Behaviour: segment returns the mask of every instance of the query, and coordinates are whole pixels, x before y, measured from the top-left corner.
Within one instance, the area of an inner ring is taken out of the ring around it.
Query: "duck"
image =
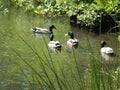
[[[54,39],[54,36],[52,32],[49,36],[50,42],[49,40],[48,47],[49,51],[52,52],[60,53],[61,51],[62,46],[59,41],[52,40]]]
[[[101,41],[101,49],[100,50],[102,58],[107,61],[112,60],[112,57],[115,56],[114,50],[110,47],[105,47],[105,45],[107,45],[106,41]]]
[[[49,30],[45,28],[43,28],[35,27],[31,29],[33,33],[48,34],[50,34],[54,31],[52,30],[57,28],[53,25],[50,25],[49,28]]]
[[[66,34],[65,35],[65,36],[68,35],[71,37],[67,40],[67,46],[70,51],[74,46],[75,49],[78,48],[79,43],[77,39],[75,38],[74,37],[74,33],[71,31]]]

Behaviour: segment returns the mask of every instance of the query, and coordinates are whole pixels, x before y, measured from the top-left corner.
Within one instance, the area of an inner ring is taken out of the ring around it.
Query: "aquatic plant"
[[[80,64],[76,56],[77,54],[75,50],[73,49],[72,53],[70,53],[71,58],[67,58],[65,59],[63,58],[56,61],[55,56],[55,54],[52,55],[48,50],[46,51],[39,53],[33,44],[28,43],[25,39],[20,36],[19,36],[20,38],[32,52],[35,59],[34,61],[35,65],[33,63],[33,65],[23,57],[22,56],[22,55],[14,50],[13,49],[14,53],[22,60],[20,62],[18,60],[18,65],[20,65],[21,66],[20,69],[25,77],[28,83],[30,88],[33,90],[39,89],[46,90],[46,89],[53,90],[59,90],[57,89],[64,90],[71,90],[69,89],[78,90],[116,90],[120,88],[119,86],[120,84],[120,68],[118,63],[120,63],[118,60],[118,57],[115,58],[114,63],[107,62],[102,61],[102,59],[99,54],[99,56],[95,56],[94,50],[92,47],[88,37],[86,35],[87,39],[86,41],[87,43],[88,52],[85,54],[89,56],[89,63],[87,67],[83,71],[80,67]],[[26,74],[24,71],[21,64],[24,63],[28,66],[29,74]],[[47,49],[47,43],[44,37],[43,36],[43,40]],[[44,54],[42,55],[41,53],[42,53]],[[61,55],[60,57],[62,57]],[[21,62],[23,63],[19,63]],[[62,60],[63,59],[65,60]],[[62,61],[64,62],[61,62]]]

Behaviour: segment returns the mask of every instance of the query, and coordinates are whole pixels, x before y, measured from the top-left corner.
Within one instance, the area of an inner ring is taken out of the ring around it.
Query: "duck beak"
[[[65,36],[68,36],[68,33],[66,33]]]

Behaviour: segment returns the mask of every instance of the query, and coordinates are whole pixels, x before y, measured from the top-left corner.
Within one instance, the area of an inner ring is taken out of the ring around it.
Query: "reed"
[[[19,57],[22,62],[23,63],[24,63],[29,67],[30,73],[29,75],[23,72],[23,68],[21,67],[19,67],[25,78],[28,83],[31,90],[39,90],[37,89],[44,90],[116,90],[120,88],[120,70],[119,63],[120,65],[119,58],[120,57],[115,57],[114,63],[107,62],[107,63],[103,61],[100,55],[100,53],[97,57],[93,49],[88,37],[87,38],[86,43],[87,41],[88,52],[86,52],[89,58],[89,62],[88,67],[84,70],[81,69],[79,62],[77,58],[77,51],[73,49],[71,53],[69,53],[71,58],[67,58],[66,61],[63,57],[62,59],[62,54],[63,52],[59,54],[50,53],[47,46],[47,43],[44,37],[43,36],[43,40],[46,46],[47,50],[42,50],[42,54],[40,53],[39,52],[34,45],[30,44],[19,35],[18,35],[19,37],[32,52],[34,59],[35,57],[35,62],[37,62],[38,66],[32,65],[19,53],[17,52],[13,49],[13,52]],[[57,60],[57,63],[55,63],[56,61],[54,57],[56,57],[53,55],[59,55],[61,56],[59,60]],[[117,48],[117,54],[119,54],[119,50]],[[118,48],[119,45],[115,46]],[[82,72],[83,70],[84,72],[84,73]],[[67,51],[66,53],[68,53]],[[63,63],[64,61],[64,65]],[[63,59],[65,60],[62,60]]]

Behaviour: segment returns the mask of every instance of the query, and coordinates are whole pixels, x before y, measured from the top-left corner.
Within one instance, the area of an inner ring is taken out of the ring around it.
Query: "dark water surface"
[[[46,52],[46,46],[43,39],[41,35],[38,35],[34,36],[30,29],[33,27],[43,27],[47,28],[50,26],[49,25],[53,24],[55,25],[57,29],[55,30],[54,31],[55,36],[55,40],[59,40],[62,44],[63,46],[61,54],[53,54],[53,58],[56,60],[55,63],[57,63],[57,59],[58,60],[61,60],[62,63],[66,60],[70,59],[72,57],[71,53],[67,52],[66,49],[66,42],[69,37],[65,37],[64,34],[71,30],[75,33],[75,37],[78,39],[80,44],[78,49],[76,51],[76,56],[78,63],[83,70],[84,71],[87,67],[89,63],[89,59],[88,55],[90,52],[89,45],[88,41],[89,41],[93,51],[98,59],[99,57],[100,41],[102,40],[106,40],[109,46],[113,47],[113,48],[116,52],[117,46],[117,40],[116,35],[111,34],[107,34],[97,35],[91,32],[89,32],[80,28],[74,27],[73,29],[69,24],[69,18],[67,17],[52,18],[48,18],[41,16],[27,14],[25,13],[21,10],[12,10],[14,11],[10,11],[8,14],[4,15],[0,15],[0,90],[29,90],[29,88],[26,83],[27,83],[26,80],[24,73],[25,74],[29,75],[29,67],[23,62],[19,56],[19,55],[26,60],[32,65],[39,70],[40,69],[35,65],[32,63],[37,62],[34,56],[32,51],[29,47],[29,46],[25,44],[23,40],[26,42],[33,47],[43,56],[43,51]],[[44,36],[44,38],[46,41],[47,44],[49,41],[48,36]],[[19,54],[17,55],[16,56],[16,51]],[[21,38],[23,39],[22,41]]]

